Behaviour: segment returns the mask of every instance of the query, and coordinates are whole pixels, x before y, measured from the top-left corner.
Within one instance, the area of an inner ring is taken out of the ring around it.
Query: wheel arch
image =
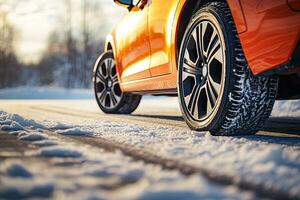
[[[178,4],[175,17],[176,17],[174,22],[175,24],[174,32],[173,34],[175,42],[174,55],[175,53],[176,63],[177,61],[178,55],[180,47],[186,27],[188,26],[189,21],[194,13],[202,6],[210,2],[226,2],[231,10],[238,33],[241,33],[247,30],[245,19],[243,14],[242,7],[240,3],[240,0],[180,0],[179,4]]]
[[[97,68],[98,63],[104,53],[105,52],[111,50],[113,51],[113,49],[111,41],[112,37],[108,35],[105,42],[104,47],[104,52],[101,53],[97,59],[96,62],[93,67],[93,75],[95,75]],[[115,55],[114,52],[113,55]]]
[[[179,12],[175,15],[177,16],[176,23],[176,33],[175,38],[176,52],[176,56],[178,55],[182,39],[186,29],[193,14],[203,5],[210,2],[214,2],[216,0],[181,0],[177,8],[177,12]],[[218,0],[221,1],[227,1],[225,0]]]
[[[110,33],[109,35],[107,35],[104,48],[104,51],[112,50],[115,56],[115,51],[113,37]]]
[[[116,69],[120,85],[121,89],[122,90],[123,90],[122,83],[121,85],[122,81],[122,80],[119,74],[120,74],[120,70],[117,60],[118,62],[117,55],[117,49],[115,45],[114,38],[113,33],[114,35],[114,31],[112,34],[107,35],[104,48],[104,51],[109,51],[109,50],[113,52],[114,60],[115,58]]]

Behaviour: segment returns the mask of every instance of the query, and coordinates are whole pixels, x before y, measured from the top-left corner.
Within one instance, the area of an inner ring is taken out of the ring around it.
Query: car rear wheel
[[[128,114],[133,112],[138,106],[142,96],[129,93],[123,93],[121,90],[117,75],[115,63],[112,51],[107,51],[102,54],[98,59],[95,65],[93,74],[94,90],[95,95],[98,105],[102,111],[106,113],[117,114]]]
[[[237,135],[254,134],[262,127],[265,121],[270,115],[275,99],[277,91],[277,78],[273,77],[263,77],[253,76],[249,68],[241,47],[236,29],[229,9],[226,3],[217,2],[207,4],[194,14],[188,26],[183,39],[179,55],[178,82],[178,88],[179,100],[184,118],[190,128],[195,130],[204,131],[209,131],[215,135]]]

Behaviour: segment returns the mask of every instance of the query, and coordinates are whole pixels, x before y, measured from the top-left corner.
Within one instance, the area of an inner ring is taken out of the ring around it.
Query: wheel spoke
[[[208,117],[213,113],[218,101],[222,87],[222,78],[224,75],[224,63],[225,61],[221,37],[216,27],[208,20],[203,20],[195,27],[188,39],[186,49],[182,52],[184,52],[181,70],[182,97],[184,101],[184,105],[191,118],[198,120],[206,119]]]
[[[105,99],[105,106],[109,108],[111,108],[113,104],[112,105],[112,100],[110,95],[110,91],[109,93],[108,91]]]
[[[186,48],[183,64],[183,71],[185,76],[184,77],[185,80],[186,76],[191,75],[195,75],[200,73],[200,69],[199,71],[196,67],[196,64],[190,59],[190,55],[187,49]]]
[[[107,73],[107,76],[110,77],[111,75],[111,59],[106,59],[105,61],[105,65]]]
[[[211,112],[214,106],[214,103],[210,96],[211,96],[209,91],[207,90],[209,90],[207,86],[205,88],[207,100],[207,103],[206,114],[212,113]]]
[[[117,104],[117,100],[114,94],[112,93],[114,92],[110,92],[109,94],[112,104],[113,105]]]
[[[184,72],[194,75],[202,73],[200,72],[201,71],[197,69],[195,65],[192,64],[194,63],[189,62],[186,58],[184,61],[183,70]]]
[[[203,26],[204,25],[200,24],[198,30],[199,44],[199,45],[200,51],[199,49],[201,56],[203,62],[205,60],[203,48],[203,31],[202,33]]]
[[[99,69],[96,74],[96,83],[102,82],[101,83],[105,84],[105,79],[104,79],[102,74],[101,73]]]
[[[197,114],[198,116],[198,110],[194,108],[196,108],[198,105],[197,101],[198,102],[201,86],[199,85],[195,85],[193,89],[193,90],[190,95],[186,97],[186,102],[188,106],[188,108],[192,115],[193,115]],[[197,113],[195,113],[195,109],[196,110]]]
[[[112,78],[113,83],[118,83],[118,78],[116,73]]]
[[[99,69],[98,73],[105,79],[108,77],[107,70],[107,64],[106,60],[104,60],[99,67]]]
[[[111,78],[115,77],[113,76],[116,75],[115,70],[112,69],[115,69],[116,66],[115,65],[114,60],[110,59],[109,62],[110,60],[109,65],[109,69],[110,67],[109,73]]]
[[[107,94],[107,91],[105,90],[102,91],[104,92],[98,93],[98,98],[101,104],[104,104],[105,103],[105,99]]]
[[[183,71],[191,75],[195,75],[200,73],[200,69],[199,71],[196,67],[196,64],[190,59],[190,55],[188,49],[186,49],[184,59],[183,67]]]
[[[206,85],[208,94],[210,98],[212,104],[215,105],[218,95],[218,94],[211,85],[211,82],[208,80]]]
[[[194,67],[192,68],[196,68],[196,63],[193,62],[190,57],[190,53],[189,53],[188,49],[186,49],[184,57],[184,63],[186,63],[188,65]]]
[[[220,41],[219,41],[215,42],[215,43],[212,48],[211,51],[210,51],[207,59],[209,64],[210,64],[213,59],[214,58],[218,60],[219,62],[223,64],[222,57],[222,51]]]
[[[199,30],[201,25],[200,23],[200,26],[197,26],[194,31],[193,30],[192,36],[196,44],[197,58],[197,62],[201,57],[201,60],[205,59],[203,57],[202,47],[201,36],[201,34]]]
[[[204,35],[207,29],[207,25],[208,23],[204,21],[201,23],[201,33],[200,31],[201,36],[202,52],[205,53],[204,44]]]
[[[116,101],[117,102],[120,100],[121,96],[117,95],[112,89],[112,94],[114,97],[114,98]]]
[[[216,93],[218,94],[221,89],[221,84],[214,81],[211,76],[212,75],[208,74],[208,80],[207,80],[211,87],[215,92]]]
[[[208,44],[207,51],[208,58],[209,58],[211,53],[213,52],[211,51],[217,47],[215,46],[219,43],[219,39],[217,33],[217,32],[214,28],[211,36],[210,39],[210,40]]]

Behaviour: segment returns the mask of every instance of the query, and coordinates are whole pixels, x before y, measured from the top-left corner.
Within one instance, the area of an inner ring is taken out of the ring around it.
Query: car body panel
[[[120,22],[116,27],[114,31],[113,37],[114,39],[115,57],[120,78],[120,82],[127,82],[151,77],[149,68],[150,64],[150,48],[148,26],[148,8],[146,7],[142,10],[135,10],[128,13]]]
[[[128,13],[125,17],[116,27],[106,41],[106,48],[109,44],[112,46],[116,62],[121,88],[124,92],[162,91],[162,93],[171,89],[176,89],[177,77],[177,41],[179,25],[184,8],[189,0],[170,0],[162,5],[161,0],[149,0],[143,9],[134,9]],[[288,62],[300,37],[300,13],[294,10],[288,5],[286,0],[227,0],[229,6],[240,38],[241,44],[250,68],[255,75],[276,68],[282,64]]]
[[[244,52],[253,74],[258,74],[275,68],[287,62],[291,56],[300,38],[300,12],[294,12],[288,5],[286,0],[240,0],[243,8],[244,14],[246,17],[247,31],[242,33],[239,35]]]
[[[174,17],[178,2],[178,0],[171,0],[167,3],[163,3],[159,0],[152,0],[149,9],[148,22],[149,20],[149,37],[151,49],[151,58],[150,71],[152,77],[157,76],[168,74],[172,73],[172,68],[171,64],[172,54],[170,50],[171,48],[171,41]]]

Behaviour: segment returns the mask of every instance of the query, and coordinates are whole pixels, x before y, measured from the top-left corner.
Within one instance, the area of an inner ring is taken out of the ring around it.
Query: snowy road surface
[[[61,199],[197,199],[205,198],[212,199],[255,199],[263,197],[277,199],[300,198],[300,102],[277,103],[274,109],[272,118],[268,122],[263,130],[255,136],[241,137],[213,137],[209,133],[190,131],[183,121],[178,107],[177,98],[163,97],[145,97],[137,110],[131,115],[106,115],[100,112],[94,100],[0,100],[0,197],[5,198],[39,197]]]

